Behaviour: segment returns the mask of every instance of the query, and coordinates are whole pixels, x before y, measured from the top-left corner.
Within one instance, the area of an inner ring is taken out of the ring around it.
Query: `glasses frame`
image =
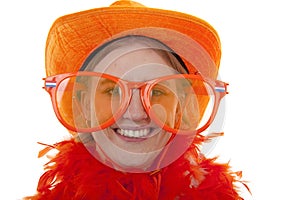
[[[200,74],[178,74],[166,76],[161,77],[147,81],[139,82],[131,82],[123,80],[122,79],[108,74],[95,72],[85,71],[78,71],[80,72],[68,73],[60,74],[43,78],[44,82],[44,86],[43,89],[48,92],[51,98],[53,108],[56,115],[61,124],[69,130],[74,132],[81,133],[89,133],[94,132],[105,129],[113,124],[124,114],[130,103],[133,93],[133,89],[140,89],[140,98],[143,106],[145,110],[149,117],[155,121],[161,128],[168,132],[175,134],[191,134],[200,133],[207,129],[210,126],[214,119],[218,110],[218,108],[222,98],[228,93],[227,89],[228,83],[223,82],[219,80],[215,80],[207,79],[203,78]],[[60,84],[66,79],[75,76],[97,76],[110,79],[116,82],[121,87],[122,93],[122,100],[125,101],[121,106],[117,113],[109,120],[102,125],[97,127],[89,128],[77,128],[70,125],[64,120],[59,111],[57,101],[57,89]],[[215,97],[213,109],[211,115],[208,120],[203,126],[196,130],[190,131],[173,129],[162,123],[154,117],[152,115],[150,111],[151,104],[149,100],[150,93],[151,89],[156,83],[173,78],[178,78],[176,77],[184,78],[188,78],[199,79],[209,85],[211,88]]]

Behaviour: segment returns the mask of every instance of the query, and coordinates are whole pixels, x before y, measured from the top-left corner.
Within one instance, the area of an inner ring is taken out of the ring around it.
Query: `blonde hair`
[[[148,37],[139,35],[126,35],[128,36],[121,37],[110,41],[102,45],[93,51],[85,61],[79,71],[92,71],[95,66],[105,57],[111,52],[116,49],[136,43],[141,44],[147,48],[155,50],[160,56],[170,63],[170,66],[180,73],[184,74],[188,72],[187,68],[181,58],[170,48],[158,40],[153,38]]]

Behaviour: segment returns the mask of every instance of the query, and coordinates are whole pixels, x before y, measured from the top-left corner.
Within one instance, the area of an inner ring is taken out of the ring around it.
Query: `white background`
[[[230,161],[235,170],[243,170],[244,177],[248,182],[253,194],[253,199],[261,200],[270,199],[300,199],[299,188],[300,171],[299,158],[299,140],[300,109],[299,80],[300,14],[297,0],[198,0],[140,0],[144,5],[187,12],[204,19],[212,24],[219,32],[223,47],[223,54],[220,72],[222,79],[230,83],[230,93],[227,97],[226,106],[225,137],[221,139],[212,155],[220,155],[222,161]],[[59,16],[81,10],[98,7],[107,6],[114,1],[105,0],[12,0],[0,2],[0,36],[1,74],[0,83],[1,93],[0,104],[1,108],[0,177],[0,198],[5,200],[18,199],[26,195],[33,194],[45,160],[37,159],[38,152],[42,147],[36,142],[52,143],[60,140],[68,136],[67,132],[58,122],[54,116],[48,94],[42,90],[42,79],[44,75],[44,47],[47,34],[52,22]]]

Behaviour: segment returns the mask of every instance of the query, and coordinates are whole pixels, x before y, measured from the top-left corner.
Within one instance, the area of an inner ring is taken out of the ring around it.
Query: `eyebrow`
[[[97,83],[100,84],[98,83],[102,84],[115,83],[116,85],[116,82],[112,80],[105,78],[101,78],[99,79],[98,79]]]

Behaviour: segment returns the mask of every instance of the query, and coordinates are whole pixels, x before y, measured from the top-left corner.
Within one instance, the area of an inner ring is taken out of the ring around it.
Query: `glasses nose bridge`
[[[148,83],[142,82],[127,82],[126,85],[129,90],[138,89],[140,89]]]
[[[145,110],[147,106],[145,104],[145,94],[144,94],[148,84],[150,84],[146,81],[144,82],[125,82],[126,87],[128,92],[129,92],[129,102],[131,102],[134,95],[135,91],[137,91],[139,92],[135,94],[139,94],[138,97],[139,95],[138,99],[139,98]]]
[[[148,115],[146,110],[145,101],[143,98],[143,94],[145,87],[147,84],[147,82],[125,82],[125,86],[127,90],[128,97],[127,101],[128,99],[126,110],[123,115],[124,118],[129,118],[135,121],[144,120],[148,118]]]
[[[134,91],[138,90],[139,92],[140,99],[144,105],[145,101],[145,93],[149,93],[146,91],[149,89],[147,89],[149,85],[150,84],[146,81],[144,82],[126,82],[126,84],[129,94],[131,100],[133,93],[134,95]]]

